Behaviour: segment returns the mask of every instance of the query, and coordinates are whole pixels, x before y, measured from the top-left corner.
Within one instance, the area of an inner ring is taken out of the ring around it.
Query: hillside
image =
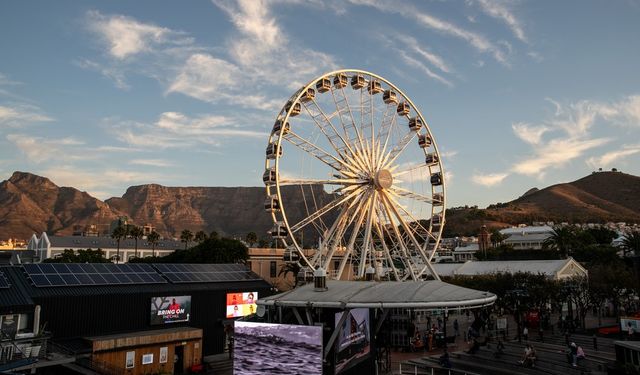
[[[486,209],[468,209],[448,210],[447,215],[447,233],[467,234],[475,233],[481,225],[486,225],[491,228],[498,228],[520,223],[530,223],[534,221],[576,222],[587,222],[602,223],[610,221],[618,222],[622,221],[640,223],[640,177],[618,172],[598,172],[572,182],[554,185],[540,190],[531,189],[517,199],[510,202],[490,206]]]
[[[9,179],[0,183],[0,239],[11,237],[26,239],[33,233],[45,231],[50,234],[70,235],[75,227],[98,223],[100,230],[105,230],[113,219],[122,215],[130,217],[138,225],[152,223],[163,236],[177,237],[184,228],[194,232],[202,230],[208,233],[214,230],[223,235],[243,236],[252,231],[263,237],[272,226],[272,219],[264,210],[265,189],[261,187],[169,187],[153,184],[129,187],[122,197],[111,198],[103,202],[72,187],[59,187],[47,178],[23,172],[15,172]],[[614,221],[640,222],[640,177],[617,172],[599,172],[570,183],[557,184],[543,189],[531,189],[513,201],[490,206],[486,209],[462,208],[447,210],[446,236],[476,234],[482,224],[494,229],[535,221],[601,222]],[[306,210],[300,187],[283,187],[283,195],[289,200],[284,202],[289,219],[294,222],[301,220]],[[316,204],[323,205],[333,197],[315,186]],[[314,242],[313,230],[309,227],[304,236],[306,244]]]

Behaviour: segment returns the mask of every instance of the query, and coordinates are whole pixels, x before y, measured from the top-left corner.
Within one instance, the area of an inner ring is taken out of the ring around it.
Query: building
[[[528,226],[507,228],[500,230],[500,233],[506,237],[502,244],[510,245],[516,250],[531,249],[538,250],[542,249],[545,241],[553,235],[553,228],[544,224],[543,226]]]
[[[474,259],[476,251],[479,251],[479,243],[469,243],[457,246],[453,252],[453,258],[454,262],[465,262]]]
[[[180,373],[201,365],[204,356],[226,352],[227,340],[224,326],[234,320],[229,317],[228,295],[240,293],[253,294],[256,298],[271,295],[272,286],[241,264],[42,264],[0,266],[0,311],[1,347],[0,370],[17,369],[27,370],[38,367],[63,366],[71,372],[75,365],[93,369],[101,373],[139,374],[158,373],[174,373],[174,365],[180,367]]]
[[[179,241],[170,239],[161,239],[155,246],[150,243],[144,238],[138,240],[136,249],[136,241],[131,238],[120,239],[119,250],[118,249],[118,241],[110,237],[63,236],[49,236],[43,232],[39,239],[33,234],[26,249],[35,251],[41,260],[49,258],[53,258],[62,253],[67,249],[77,250],[94,249],[101,249],[107,259],[115,260],[118,252],[123,263],[137,254],[138,257],[159,256],[164,256],[173,252],[177,249],[184,248],[184,244]]]
[[[557,260],[538,260],[516,261],[470,261],[460,264],[451,263],[449,264],[433,264],[436,271],[440,276],[449,277],[458,275],[465,276],[473,276],[500,273],[517,273],[519,272],[537,274],[545,274],[549,279],[560,280],[576,277],[588,277],[588,271],[572,258]]]

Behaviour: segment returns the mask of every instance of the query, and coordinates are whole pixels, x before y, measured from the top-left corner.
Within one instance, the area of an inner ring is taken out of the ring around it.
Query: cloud
[[[72,186],[82,191],[87,191],[90,195],[103,200],[115,196],[121,195],[123,191],[115,191],[119,188],[123,189],[128,186],[137,184],[160,183],[167,181],[167,177],[160,173],[147,172],[138,170],[132,171],[122,170],[122,168],[107,168],[98,172],[92,170],[88,171],[72,165],[62,165],[43,170],[42,174],[46,176],[60,186]],[[102,189],[109,188],[113,189],[106,191]]]
[[[133,18],[121,15],[104,15],[97,11],[88,11],[87,18],[89,28],[96,33],[108,44],[109,54],[113,57],[120,60],[139,54],[152,51],[155,47],[166,44],[190,44],[194,41],[184,33],[155,25],[150,23],[143,23],[138,21]]]
[[[39,108],[31,105],[19,104],[21,105],[7,106],[0,105],[0,124],[14,127],[18,127],[27,124],[41,122],[46,122],[55,121],[50,117],[42,114]]]
[[[634,155],[640,153],[640,145],[626,145],[628,146],[623,146],[623,148],[619,150],[615,150],[604,154],[599,157],[591,157],[586,161],[589,166],[595,169],[598,168],[606,168],[614,165],[612,163],[619,162],[629,156]]]
[[[155,123],[145,123],[129,121],[121,121],[109,119],[105,120],[117,139],[131,146],[146,149],[160,149],[192,147],[196,145],[206,145],[221,146],[220,140],[229,137],[237,137],[265,139],[269,135],[265,132],[250,130],[244,130],[237,125],[247,121],[254,121],[249,117],[235,118],[231,117],[208,115],[203,115],[195,117],[190,117],[179,112],[163,112]]]
[[[484,175],[478,174],[473,175],[471,179],[475,184],[484,186],[489,187],[493,186],[500,185],[505,178],[510,174],[507,173],[497,173],[493,174],[488,174]]]
[[[515,16],[504,4],[505,3],[497,0],[476,0],[483,12],[492,17],[500,20],[506,23],[516,37],[518,39],[526,43],[527,39],[520,21]]]
[[[497,61],[508,66],[506,55],[502,49],[482,35],[465,29],[456,25],[428,14],[420,11],[413,6],[402,3],[383,1],[385,0],[349,0],[353,4],[373,7],[382,12],[389,13],[398,14],[405,18],[414,20],[421,26],[465,41],[480,52],[490,53]]]
[[[170,167],[175,166],[175,164],[169,161],[164,160],[160,159],[134,159],[129,161],[130,165],[131,164],[154,167]]]
[[[413,57],[408,55],[404,50],[398,50],[399,54],[402,59],[406,64],[414,67],[419,69],[429,77],[434,79],[450,87],[453,87],[453,84],[441,76],[435,73],[420,61]]]
[[[536,145],[540,143],[543,135],[551,129],[546,126],[532,126],[528,124],[524,123],[516,123],[512,125],[512,129],[517,137],[527,143],[532,145]]]
[[[53,139],[31,136],[23,134],[10,134],[5,138],[15,145],[31,162],[37,163],[41,163],[49,161],[53,159],[60,160],[81,159],[81,156],[74,156],[66,150],[68,147],[82,145],[85,143],[70,137],[67,138]]]
[[[78,66],[84,69],[91,70],[95,71],[101,74],[105,77],[113,81],[117,87],[121,89],[126,90],[130,89],[130,85],[126,81],[125,74],[123,70],[118,68],[106,66],[94,61],[86,59],[73,62]]]

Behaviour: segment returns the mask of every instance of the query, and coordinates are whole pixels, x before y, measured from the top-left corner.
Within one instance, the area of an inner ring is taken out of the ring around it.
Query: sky
[[[102,199],[123,194],[130,185],[157,183],[170,186],[263,186],[264,152],[276,115],[294,90],[324,73],[340,68],[355,68],[374,72],[398,86],[420,108],[438,145],[446,174],[448,206],[473,205],[483,206],[515,199],[534,186],[540,188],[581,178],[600,168],[640,174],[640,1],[543,1],[521,0],[411,1],[368,0],[332,1],[273,0],[153,1],[0,1],[0,179],[8,179],[16,169],[45,176],[60,186],[73,186]]]

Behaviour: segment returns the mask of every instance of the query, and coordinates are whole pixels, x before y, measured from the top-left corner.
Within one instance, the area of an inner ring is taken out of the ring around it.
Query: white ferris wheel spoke
[[[296,224],[292,226],[290,232],[292,234],[303,228],[307,225],[319,218],[333,209],[337,207],[358,195],[361,191],[356,190],[344,196],[340,196],[331,202],[310,215]]]
[[[344,87],[336,90],[332,84],[331,89],[332,95],[336,106],[338,115],[346,137],[348,142],[352,143],[357,138],[361,150],[364,149],[364,144],[359,130],[356,125],[352,110],[348,100],[348,98],[344,91]],[[353,133],[355,133],[355,139],[351,137],[351,131],[348,130],[353,128]],[[345,118],[348,111],[349,118]],[[357,150],[357,145],[353,147]]]
[[[369,183],[367,180],[359,179],[329,179],[325,180],[317,179],[298,179],[292,178],[290,179],[286,178],[279,181],[280,186],[291,185],[322,185],[320,184],[333,185],[347,186],[354,185],[361,185]]]
[[[399,207],[410,220],[412,222],[416,223],[416,224],[420,229],[424,230],[426,235],[435,241],[436,240],[437,240],[435,236],[431,233],[431,231],[427,229],[421,224],[419,220],[414,217],[409,211],[392,196],[392,194],[389,194],[385,196],[397,206],[395,207]],[[428,240],[426,237],[425,239],[427,242],[425,242],[425,247],[428,242]]]
[[[414,200],[416,200],[424,203],[433,204],[433,198],[417,193],[411,191],[397,186],[393,186],[387,190],[394,195],[400,196]]]
[[[389,208],[384,201],[384,198],[379,201],[381,202],[382,210],[386,219],[390,224],[392,231],[396,238],[399,249],[402,257],[405,261],[405,265],[409,267],[409,274],[415,282],[418,279],[413,271],[413,264],[412,255],[405,243],[403,238],[399,231],[397,226],[394,221],[392,217],[393,216]]]
[[[372,240],[371,231],[374,219],[375,209],[375,204],[377,196],[378,195],[376,191],[373,191],[370,199],[368,212],[362,249],[358,275],[360,277],[364,276],[366,263],[367,263],[367,256],[369,251],[372,246]]]
[[[395,170],[399,168],[401,165],[396,165],[389,167],[389,171],[393,173],[394,181],[397,177],[425,168],[429,168],[427,167],[431,166],[425,163],[421,163],[421,164],[414,165],[402,170],[396,171]]]
[[[348,260],[351,256],[353,252],[356,240],[357,240],[360,229],[365,218],[368,207],[370,203],[371,191],[366,196],[362,198],[361,204],[356,211],[357,219],[354,226],[353,225],[352,233],[346,247],[345,253],[340,263],[338,272],[336,277],[340,278],[343,272],[345,267]]]
[[[381,241],[381,245],[383,249],[385,255],[390,268],[391,268],[395,277],[395,281],[400,279],[398,271],[394,263],[389,249],[386,244],[386,238],[384,234],[379,221],[375,222],[375,228]]]
[[[330,154],[321,148],[306,140],[295,133],[291,131],[283,137],[287,141],[305,152],[313,156],[337,171],[344,171],[345,168],[351,171],[355,174],[359,171],[351,165],[340,159]]]
[[[406,148],[407,145],[416,137],[417,133],[416,131],[410,131],[404,134],[404,135],[400,140],[383,158],[381,164],[384,168],[388,168],[402,153]]]

